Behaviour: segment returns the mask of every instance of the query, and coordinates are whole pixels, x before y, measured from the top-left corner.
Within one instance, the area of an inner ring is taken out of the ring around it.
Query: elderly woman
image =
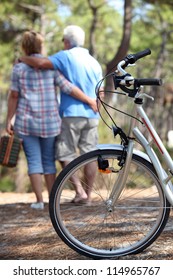
[[[44,174],[46,185],[49,193],[49,195],[56,175],[55,154],[55,142],[56,136],[60,133],[61,125],[61,120],[59,114],[59,106],[56,91],[56,86],[58,86],[68,94],[87,103],[96,111],[96,100],[87,97],[81,90],[74,86],[63,77],[59,71],[35,69],[23,63],[19,63],[14,65],[11,77],[11,87],[8,102],[8,108],[6,125],[6,129],[9,134],[16,133],[23,141],[23,148],[26,156],[28,167],[28,172],[33,190],[36,196],[36,203],[31,203],[31,208],[38,209],[43,209],[44,205],[42,193],[42,174]],[[43,37],[38,33],[32,31],[28,31],[23,34],[21,46],[24,53],[26,55],[38,57],[42,57]],[[12,119],[15,114],[15,118],[14,129],[12,125]]]

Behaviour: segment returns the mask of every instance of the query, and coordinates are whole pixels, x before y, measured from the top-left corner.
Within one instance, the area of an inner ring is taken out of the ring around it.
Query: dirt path
[[[57,235],[54,230],[49,217],[48,206],[47,202],[44,211],[37,211],[30,209],[30,203],[34,201],[34,195],[32,194],[0,193],[0,259],[3,260],[45,260],[82,260],[87,258],[78,254],[65,245]],[[127,256],[120,259],[145,260],[173,260],[173,213],[171,212],[169,221],[164,231],[156,242],[144,252],[140,254],[132,256]],[[44,193],[45,201],[48,202],[46,193]]]

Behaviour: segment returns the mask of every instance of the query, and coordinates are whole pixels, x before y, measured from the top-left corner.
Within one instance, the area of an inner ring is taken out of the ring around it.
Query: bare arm
[[[94,99],[89,97],[82,91],[77,87],[75,86],[73,86],[72,90],[70,95],[79,100],[89,105],[93,110],[93,111],[97,112],[98,111],[96,99]]]
[[[81,89],[74,85],[65,78],[59,71],[55,71],[55,81],[56,85],[58,85],[63,92],[67,94],[72,96],[72,97],[81,101],[84,103],[88,104],[93,110],[93,111],[97,112],[97,105],[96,98],[92,98],[86,95]]]
[[[12,133],[13,135],[13,127],[11,122],[13,117],[15,114],[18,102],[18,92],[16,91],[11,90],[9,94],[8,101],[8,107],[6,123],[6,129],[7,133],[11,135]]]
[[[35,68],[48,69],[54,69],[54,68],[51,62],[48,58],[42,58],[31,56],[24,56],[20,58],[19,61],[23,62]]]

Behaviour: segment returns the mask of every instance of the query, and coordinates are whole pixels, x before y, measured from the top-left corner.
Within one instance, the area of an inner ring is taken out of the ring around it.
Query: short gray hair
[[[85,34],[84,30],[80,27],[75,25],[70,25],[68,26],[64,29],[63,36],[65,40],[66,38],[69,42],[71,46],[72,47],[79,46],[83,46],[85,41]]]

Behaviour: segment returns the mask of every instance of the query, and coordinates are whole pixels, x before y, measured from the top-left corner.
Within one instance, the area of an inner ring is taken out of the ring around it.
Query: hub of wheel
[[[107,211],[110,212],[112,212],[113,211],[112,200],[110,199],[109,198],[106,202]]]

